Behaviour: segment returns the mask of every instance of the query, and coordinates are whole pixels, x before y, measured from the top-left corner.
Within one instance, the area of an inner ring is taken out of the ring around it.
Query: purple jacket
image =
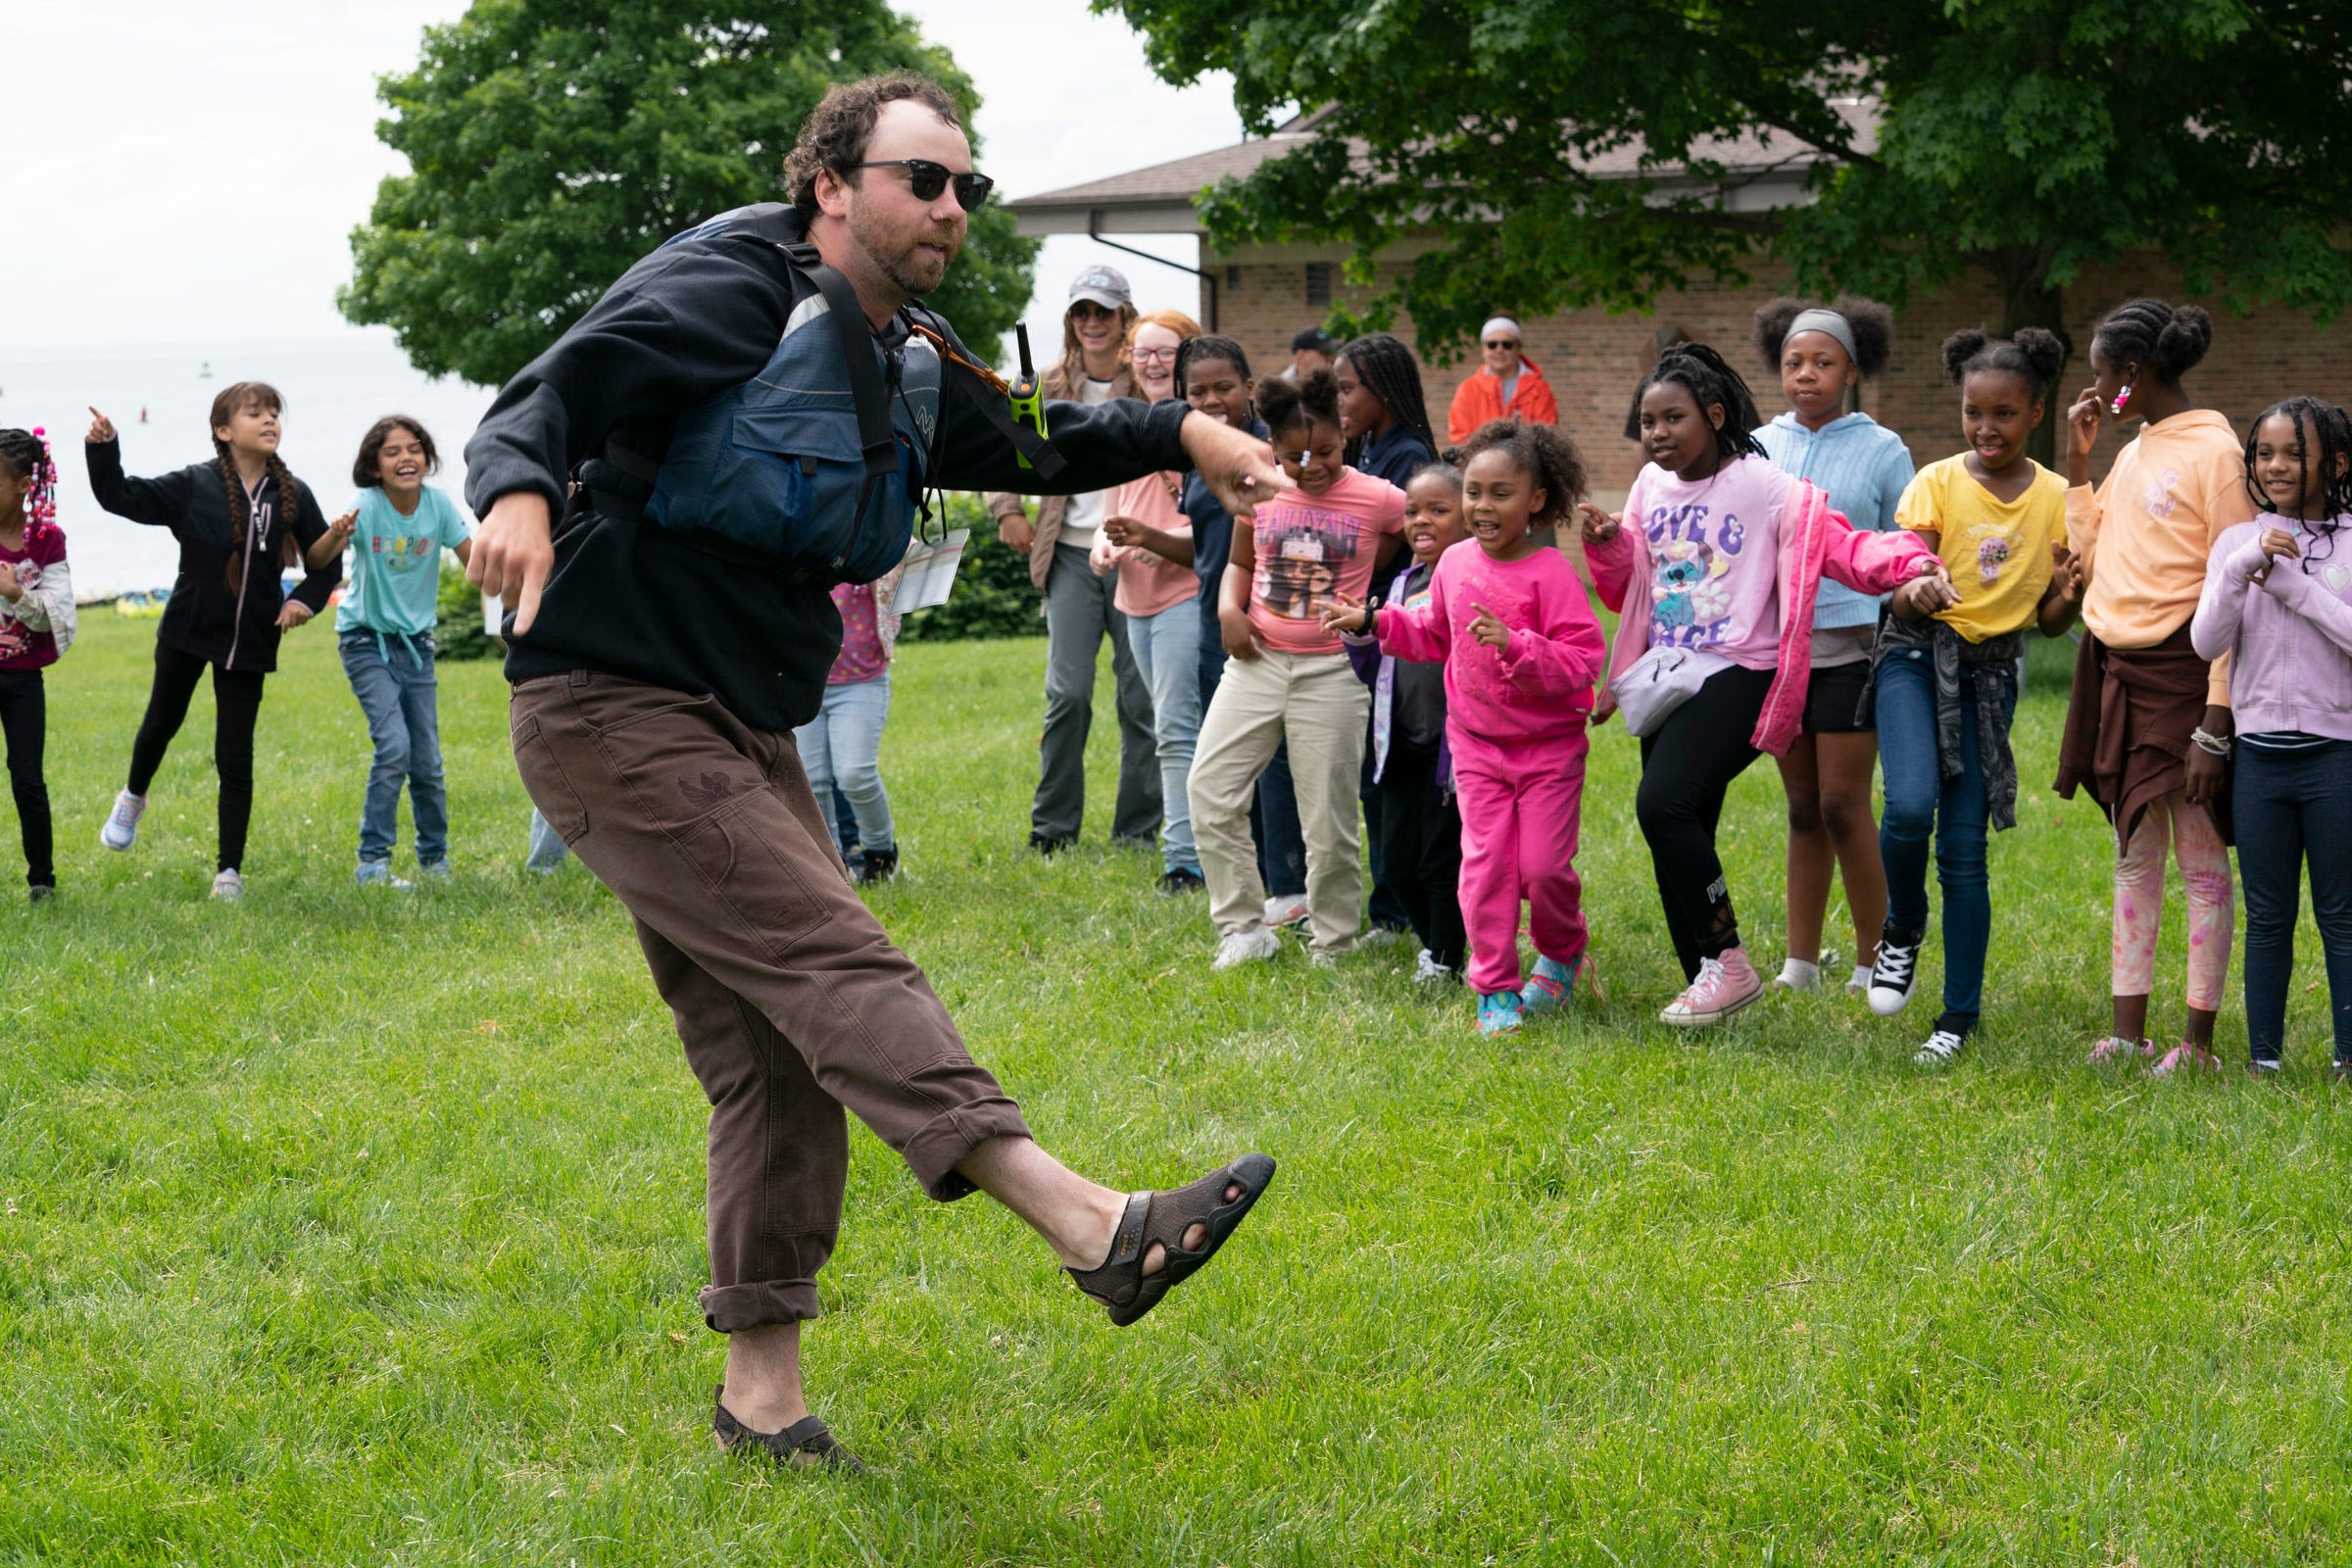
[[[1378,783],[1385,772],[1391,738],[1396,658],[1384,654],[1376,636],[1342,633],[1342,642],[1355,673],[1374,693],[1373,720],[1374,777]],[[1442,732],[1437,753],[1436,778],[1443,794],[1452,795],[1450,747]],[[1401,608],[1412,569],[1409,564],[1391,583],[1387,603]]]
[[[2322,535],[2311,525],[2266,513],[2226,529],[2213,546],[2201,598],[2191,621],[2191,641],[2198,658],[2213,661],[2231,654],[2229,690],[2236,731],[2242,735],[2293,731],[2352,741],[2352,514],[2333,519],[2334,535]],[[2271,561],[2266,578],[2252,580],[2267,561],[2258,543],[2268,527],[2295,532],[2305,558]]]

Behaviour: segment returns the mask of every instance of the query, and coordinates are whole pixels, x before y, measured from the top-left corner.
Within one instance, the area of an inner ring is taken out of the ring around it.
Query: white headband
[[[1519,323],[1509,318],[1499,316],[1488,320],[1480,330],[1480,338],[1482,343],[1499,328],[1505,331],[1516,341],[1523,341],[1523,334]]]
[[[1799,313],[1790,322],[1783,341],[1804,331],[1818,331],[1830,336],[1843,347],[1849,358],[1858,360],[1858,351],[1851,325],[1843,316],[1832,310],[1814,308]]]

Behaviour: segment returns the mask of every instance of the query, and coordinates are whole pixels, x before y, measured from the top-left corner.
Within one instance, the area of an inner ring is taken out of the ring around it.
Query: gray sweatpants
[[[1044,727],[1040,743],[1040,779],[1033,802],[1032,832],[1049,840],[1075,839],[1082,825],[1085,795],[1084,758],[1101,646],[1106,632],[1111,644],[1120,742],[1119,781],[1111,831],[1114,840],[1132,840],[1149,847],[1156,845],[1162,808],[1152,710],[1147,684],[1128,645],[1125,616],[1113,607],[1116,573],[1096,577],[1081,547],[1057,544],[1044,594],[1049,642]]]

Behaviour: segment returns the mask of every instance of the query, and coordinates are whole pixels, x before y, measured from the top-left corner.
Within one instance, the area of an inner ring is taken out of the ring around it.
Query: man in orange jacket
[[[1523,337],[1519,323],[1506,316],[1487,320],[1480,333],[1483,367],[1459,384],[1449,407],[1447,444],[1460,445],[1487,421],[1515,414],[1531,422],[1557,423],[1556,399],[1539,369],[1522,352]]]

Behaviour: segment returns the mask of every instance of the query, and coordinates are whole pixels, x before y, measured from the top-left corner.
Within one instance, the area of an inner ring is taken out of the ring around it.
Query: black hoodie
[[[118,441],[84,443],[92,492],[104,510],[134,522],[169,528],[179,544],[179,569],[157,635],[163,645],[237,672],[274,671],[280,632],[275,622],[285,601],[280,582],[281,553],[290,509],[295,542],[304,551],[326,531],[323,516],[308,487],[296,478],[292,508],[280,505],[275,479],[266,477],[257,502],[261,526],[241,530],[231,517],[220,459],[153,478],[126,477],[122,470]],[[292,597],[318,614],[341,577],[340,561],[306,575]],[[240,484],[232,469],[225,483]],[[243,571],[233,569],[241,550]]]
[[[563,512],[567,475],[598,454],[608,437],[658,462],[680,412],[760,372],[810,285],[772,245],[704,230],[676,237],[633,266],[574,326],[505,387],[466,447],[466,499],[480,516],[508,492],[534,491]],[[842,635],[827,582],[795,583],[702,552],[662,527],[577,506],[556,525],[556,564],[530,633],[511,638],[506,673],[513,681],[587,667],[692,694],[711,693],[744,722],[765,730],[791,730],[815,716]],[[933,484],[954,490],[1083,493],[1186,464],[1177,432],[1187,409],[1182,403],[1051,404],[1048,429],[1068,466],[1048,485],[1024,468],[980,401],[1004,396],[953,366],[943,375]],[[765,205],[732,217],[759,216],[797,236],[797,215]],[[904,315],[879,335],[887,348],[906,340]]]

